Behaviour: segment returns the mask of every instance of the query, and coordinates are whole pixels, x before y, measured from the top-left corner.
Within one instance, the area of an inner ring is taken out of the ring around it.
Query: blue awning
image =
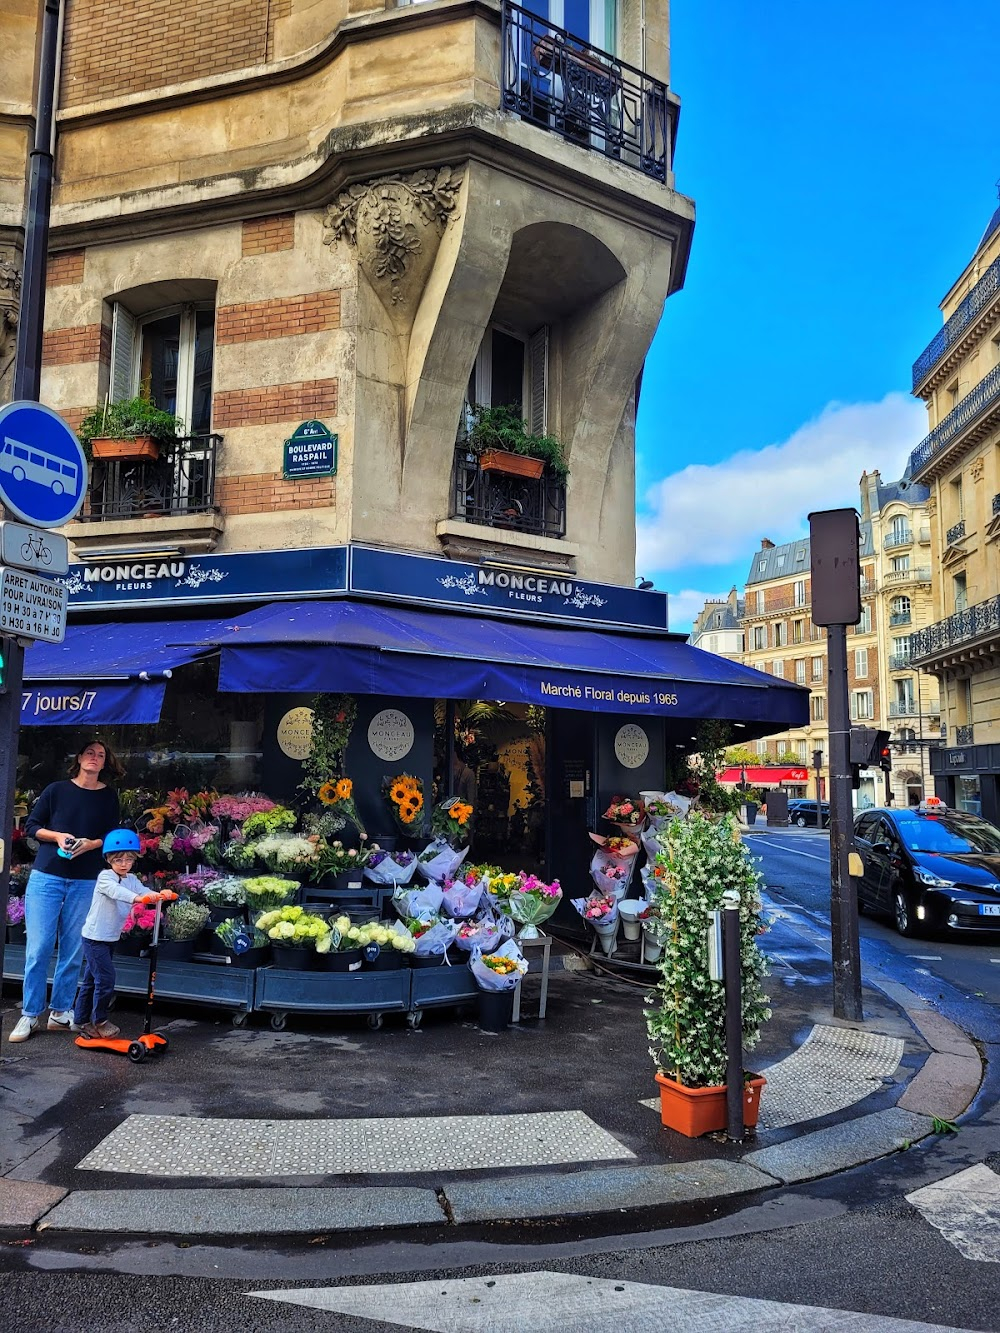
[[[159,719],[167,679],[173,670],[205,654],[207,650],[191,640],[216,632],[224,622],[188,620],[145,623],[77,624],[68,626],[62,644],[36,643],[26,651],[21,711],[21,725],[96,725],[154,723]]]
[[[625,634],[340,601],[278,602],[224,626],[218,634],[203,636],[202,645],[221,647],[220,690],[232,692],[343,692],[421,697],[498,699],[589,711],[737,721],[772,730],[808,723],[808,690],[692,647],[678,636]]]

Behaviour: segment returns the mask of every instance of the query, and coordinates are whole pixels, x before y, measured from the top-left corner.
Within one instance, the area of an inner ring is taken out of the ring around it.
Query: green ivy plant
[[[563,477],[569,474],[562,445],[555,437],[547,434],[532,434],[519,409],[513,405],[502,405],[491,407],[477,405],[472,408],[468,439],[469,446],[477,453],[498,450],[542,460],[552,474]]]
[[[707,930],[710,912],[722,906],[724,893],[731,889],[739,893],[740,945],[743,993],[743,1045],[748,1051],[758,1043],[761,1026],[772,1015],[762,984],[768,968],[756,939],[765,927],[761,918],[760,878],[730,816],[718,820],[694,809],[685,819],[675,819],[657,834],[662,849],[655,862],[665,873],[654,897],[655,910],[663,925],[664,949],[658,964],[661,979],[646,999],[649,1006],[645,1011],[651,1053],[661,1073],[690,1088],[723,1085],[726,1075],[725,1002],[724,985],[709,978]]]
[[[300,788],[315,798],[323,784],[343,773],[346,750],[357,715],[357,703],[352,695],[340,693],[314,695],[309,705],[313,712],[312,741],[310,752],[303,764],[303,780]]]

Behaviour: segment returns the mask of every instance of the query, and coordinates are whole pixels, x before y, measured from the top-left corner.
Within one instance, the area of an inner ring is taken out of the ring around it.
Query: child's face
[[[118,874],[123,875],[129,873],[137,859],[136,853],[125,851],[120,851],[108,855],[107,859],[112,869]]]

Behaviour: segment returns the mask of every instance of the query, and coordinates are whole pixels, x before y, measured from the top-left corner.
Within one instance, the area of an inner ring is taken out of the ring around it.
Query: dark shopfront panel
[[[1000,745],[979,745],[961,748],[944,746],[930,750],[930,767],[935,792],[949,807],[980,815],[994,825],[1000,827]]]

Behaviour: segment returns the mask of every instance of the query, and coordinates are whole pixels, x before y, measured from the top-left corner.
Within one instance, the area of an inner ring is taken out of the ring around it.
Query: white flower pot
[[[612,926],[604,926],[594,925],[595,932],[597,933],[603,952],[609,956],[614,953],[617,944],[618,926],[619,924],[617,920]]]
[[[662,954],[663,946],[653,933],[643,929],[643,961],[647,963],[653,963],[659,960]]]
[[[636,900],[632,899],[619,903],[619,915],[625,940],[630,941],[639,941],[641,934],[641,924],[638,919],[639,913],[644,910],[646,905],[644,900]]]

